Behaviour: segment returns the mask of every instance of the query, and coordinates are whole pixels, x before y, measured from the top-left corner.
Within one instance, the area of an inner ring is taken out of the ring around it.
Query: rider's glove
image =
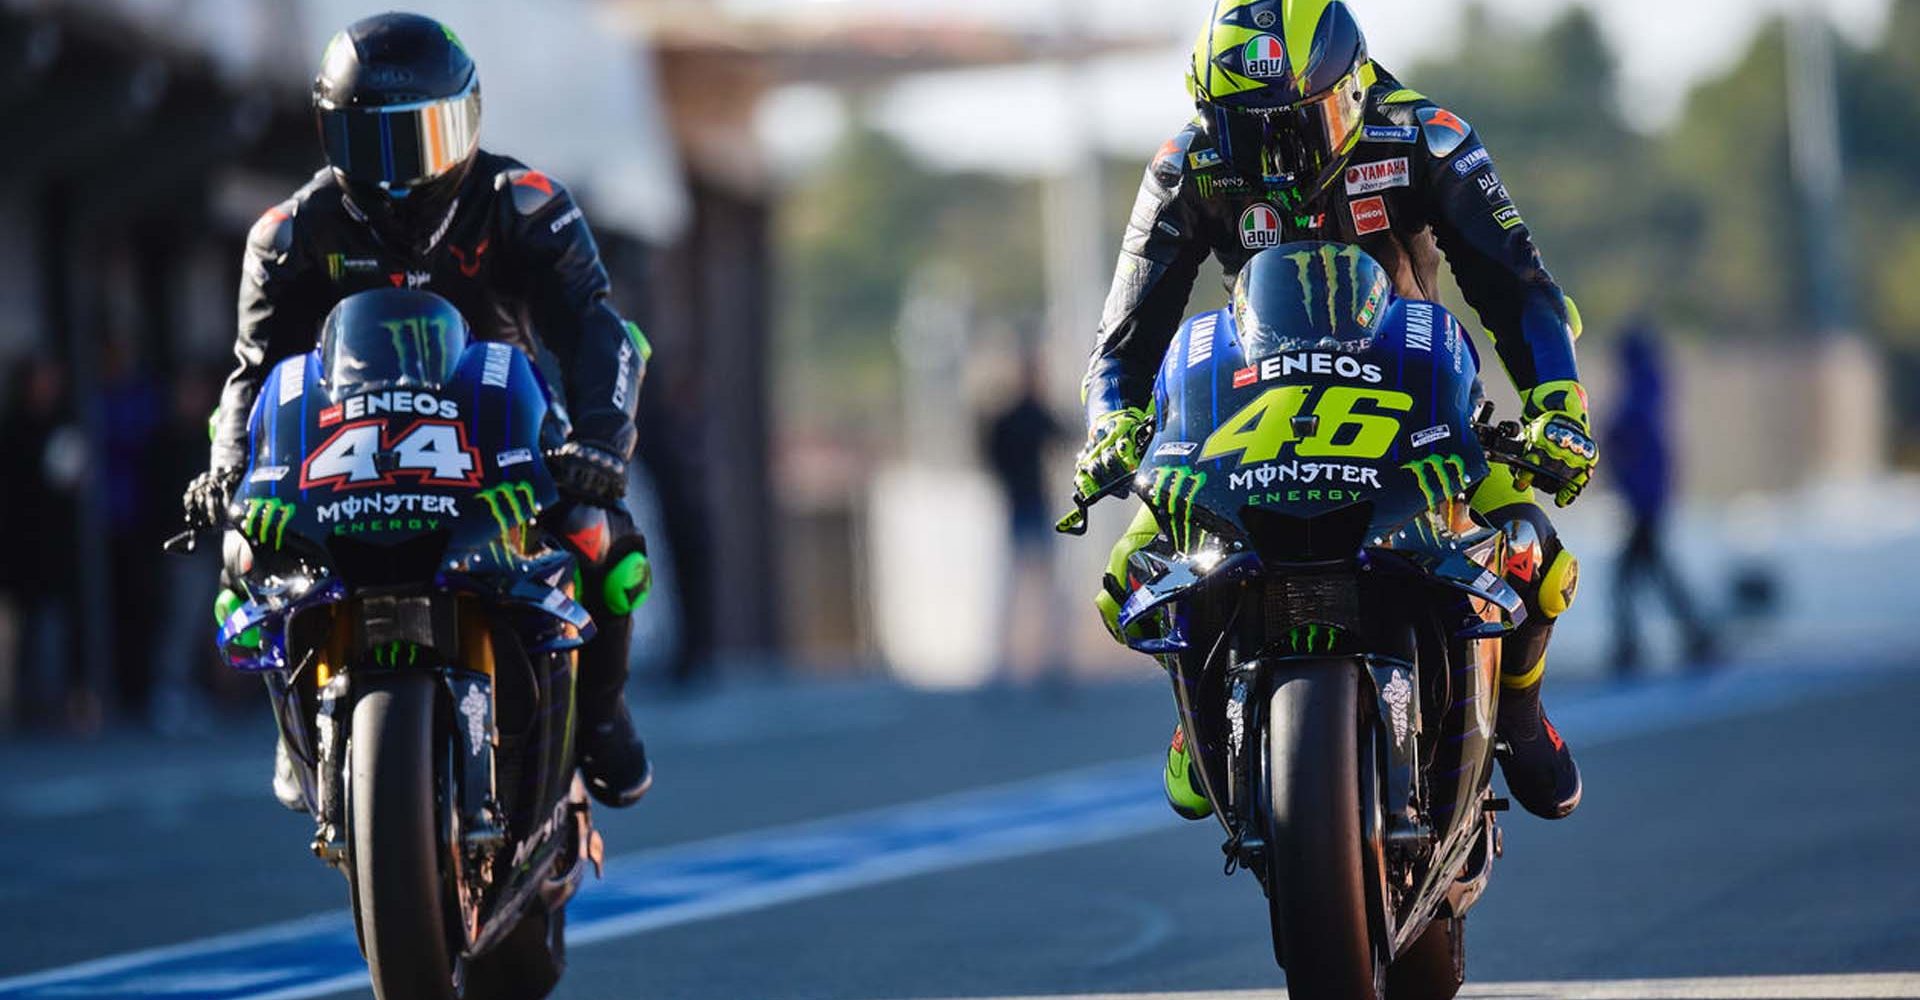
[[[1586,392],[1577,381],[1559,380],[1544,383],[1522,394],[1528,460],[1562,482],[1555,496],[1556,505],[1564,507],[1574,502],[1588,483],[1598,459],[1598,445],[1590,436]],[[1524,487],[1530,483],[1531,476],[1522,472],[1515,481]]]
[[[548,451],[545,455],[549,470],[563,498],[601,507],[617,506],[627,491],[627,462],[619,456],[599,448],[576,441],[570,441],[559,447]]]
[[[239,468],[224,467],[211,469],[196,476],[189,484],[183,497],[183,503],[185,522],[190,529],[197,530],[217,527],[225,520],[226,512],[243,474]]]
[[[1089,431],[1087,442],[1076,460],[1075,485],[1081,497],[1089,498],[1114,481],[1131,474],[1140,464],[1142,443],[1139,432],[1152,420],[1144,410],[1129,407],[1108,412],[1097,418]]]

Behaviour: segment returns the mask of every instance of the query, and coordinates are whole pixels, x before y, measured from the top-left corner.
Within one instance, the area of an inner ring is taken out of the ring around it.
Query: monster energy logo
[[[1148,498],[1150,503],[1164,511],[1175,548],[1187,550],[1196,540],[1193,528],[1193,503],[1207,480],[1206,473],[1183,467],[1162,467],[1156,470],[1154,482]]]
[[[1307,229],[1314,228],[1314,214],[1303,211],[1307,197],[1298,185],[1272,191],[1274,199],[1280,203],[1281,207],[1291,213],[1295,227],[1299,229]]]
[[[434,346],[440,343],[446,329],[445,320],[438,317],[422,316],[382,322],[381,326],[390,333],[396,355],[402,359],[406,359],[410,348],[416,352],[420,366],[424,369],[431,360],[431,353]]]
[[[1333,652],[1344,631],[1336,626],[1310,623],[1305,625],[1295,626],[1288,632],[1288,643],[1293,653]]]
[[[1401,466],[1413,475],[1425,498],[1429,508],[1436,507],[1443,501],[1465,490],[1467,485],[1467,474],[1465,461],[1458,455],[1430,455]]]
[[[1330,331],[1340,327],[1337,305],[1340,289],[1346,289],[1350,314],[1357,315],[1363,311],[1358,299],[1357,272],[1361,250],[1355,246],[1336,247],[1330,244],[1323,244],[1316,250],[1286,255],[1295,265],[1303,296],[1303,309],[1309,324],[1316,323],[1318,291],[1321,286],[1311,280],[1310,267],[1316,258],[1323,262],[1327,292],[1325,305],[1326,329]]]
[[[504,535],[512,529],[531,520],[539,512],[532,483],[524,481],[513,481],[491,487],[476,494],[479,499],[485,502]]]
[[[326,255],[326,261],[329,278],[336,283],[342,281],[348,274],[370,273],[378,271],[381,264],[378,259],[365,257],[351,257],[343,253],[331,253]]]
[[[374,648],[373,653],[374,662],[377,666],[392,668],[400,666],[404,657],[405,665],[412,666],[418,662],[420,647],[413,643],[397,640]]]
[[[271,546],[277,548],[283,545],[285,530],[297,510],[297,505],[285,502],[275,498],[254,498],[246,501],[246,511],[240,526],[241,534],[258,544],[267,546],[271,535]]]

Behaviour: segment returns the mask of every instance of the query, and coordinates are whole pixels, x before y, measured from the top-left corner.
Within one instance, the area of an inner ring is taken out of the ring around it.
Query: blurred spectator
[[[219,572],[218,545],[203,544],[191,555],[163,558],[160,570],[161,587],[156,604],[164,611],[157,627],[148,718],[155,731],[168,736],[184,735],[203,729],[208,720],[203,687],[206,667],[212,661],[213,605]],[[220,372],[204,369],[188,369],[172,380],[169,417],[155,445],[149,503],[157,516],[156,532],[164,537],[177,530],[178,508],[166,501],[180,494],[188,481],[206,467],[209,447],[208,418],[218,402]]]
[[[149,707],[156,636],[159,626],[162,543],[178,520],[178,484],[165,493],[156,479],[158,460],[154,447],[162,420],[162,394],[147,371],[117,338],[106,337],[97,368],[103,454],[96,480],[108,534],[109,558],[113,571],[106,595],[112,606],[113,663],[111,676],[118,709],[137,719],[144,718]]]
[[[1671,560],[1662,536],[1674,489],[1665,366],[1655,330],[1643,319],[1624,332],[1618,352],[1621,378],[1617,412],[1606,432],[1603,450],[1606,469],[1625,501],[1631,522],[1614,581],[1615,638],[1614,665],[1618,675],[1629,676],[1642,668],[1644,652],[1636,597],[1643,584],[1658,588],[1684,637],[1688,659],[1698,669],[1714,657],[1714,640]]]
[[[85,691],[73,632],[77,577],[73,545],[77,530],[76,503],[86,466],[83,437],[73,422],[64,369],[57,362],[36,354],[21,361],[9,372],[5,414],[0,417],[0,495],[0,522],[13,528],[11,540],[0,548],[0,588],[17,611],[21,623],[18,656],[18,704],[20,721],[31,726],[57,726],[58,720],[86,715],[90,693]]]
[[[995,683],[1016,679],[1014,639],[1024,627],[1046,638],[1037,671],[1046,679],[1061,680],[1057,673],[1065,667],[1064,640],[1066,633],[1052,613],[1055,591],[1052,569],[1052,522],[1047,501],[1044,461],[1048,448],[1065,430],[1041,400],[1042,380],[1038,358],[1029,357],[1023,367],[1019,390],[1013,401],[985,424],[982,445],[983,456],[1006,501],[1011,570],[1006,584],[998,625],[1001,630],[1002,652],[995,665]],[[1031,592],[1027,600],[1020,599],[1023,586]],[[1025,607],[1030,614],[1018,614]]]

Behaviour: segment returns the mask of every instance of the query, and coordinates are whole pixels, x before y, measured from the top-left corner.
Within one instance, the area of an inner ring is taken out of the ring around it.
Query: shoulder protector
[[[495,190],[508,194],[516,213],[523,217],[529,217],[538,213],[566,194],[564,186],[540,171],[522,167],[516,167],[499,172],[495,177]]]

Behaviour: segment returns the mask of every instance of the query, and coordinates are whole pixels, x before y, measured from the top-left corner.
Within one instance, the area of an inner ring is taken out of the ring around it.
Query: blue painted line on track
[[[569,908],[569,941],[590,943],[919,875],[1133,836],[1176,826],[1163,803],[1156,757],[1122,761],[1003,786],[815,822],[683,845],[612,859],[605,881],[590,880]],[[365,988],[367,979],[348,913],[332,912],[249,931],[115,956],[0,981],[0,1000],[92,997],[159,1000],[296,1000]],[[1783,707],[1812,695],[1846,693],[1889,677],[1885,669],[1757,671],[1665,679],[1587,693],[1555,706],[1561,731],[1578,747],[1598,745]]]

